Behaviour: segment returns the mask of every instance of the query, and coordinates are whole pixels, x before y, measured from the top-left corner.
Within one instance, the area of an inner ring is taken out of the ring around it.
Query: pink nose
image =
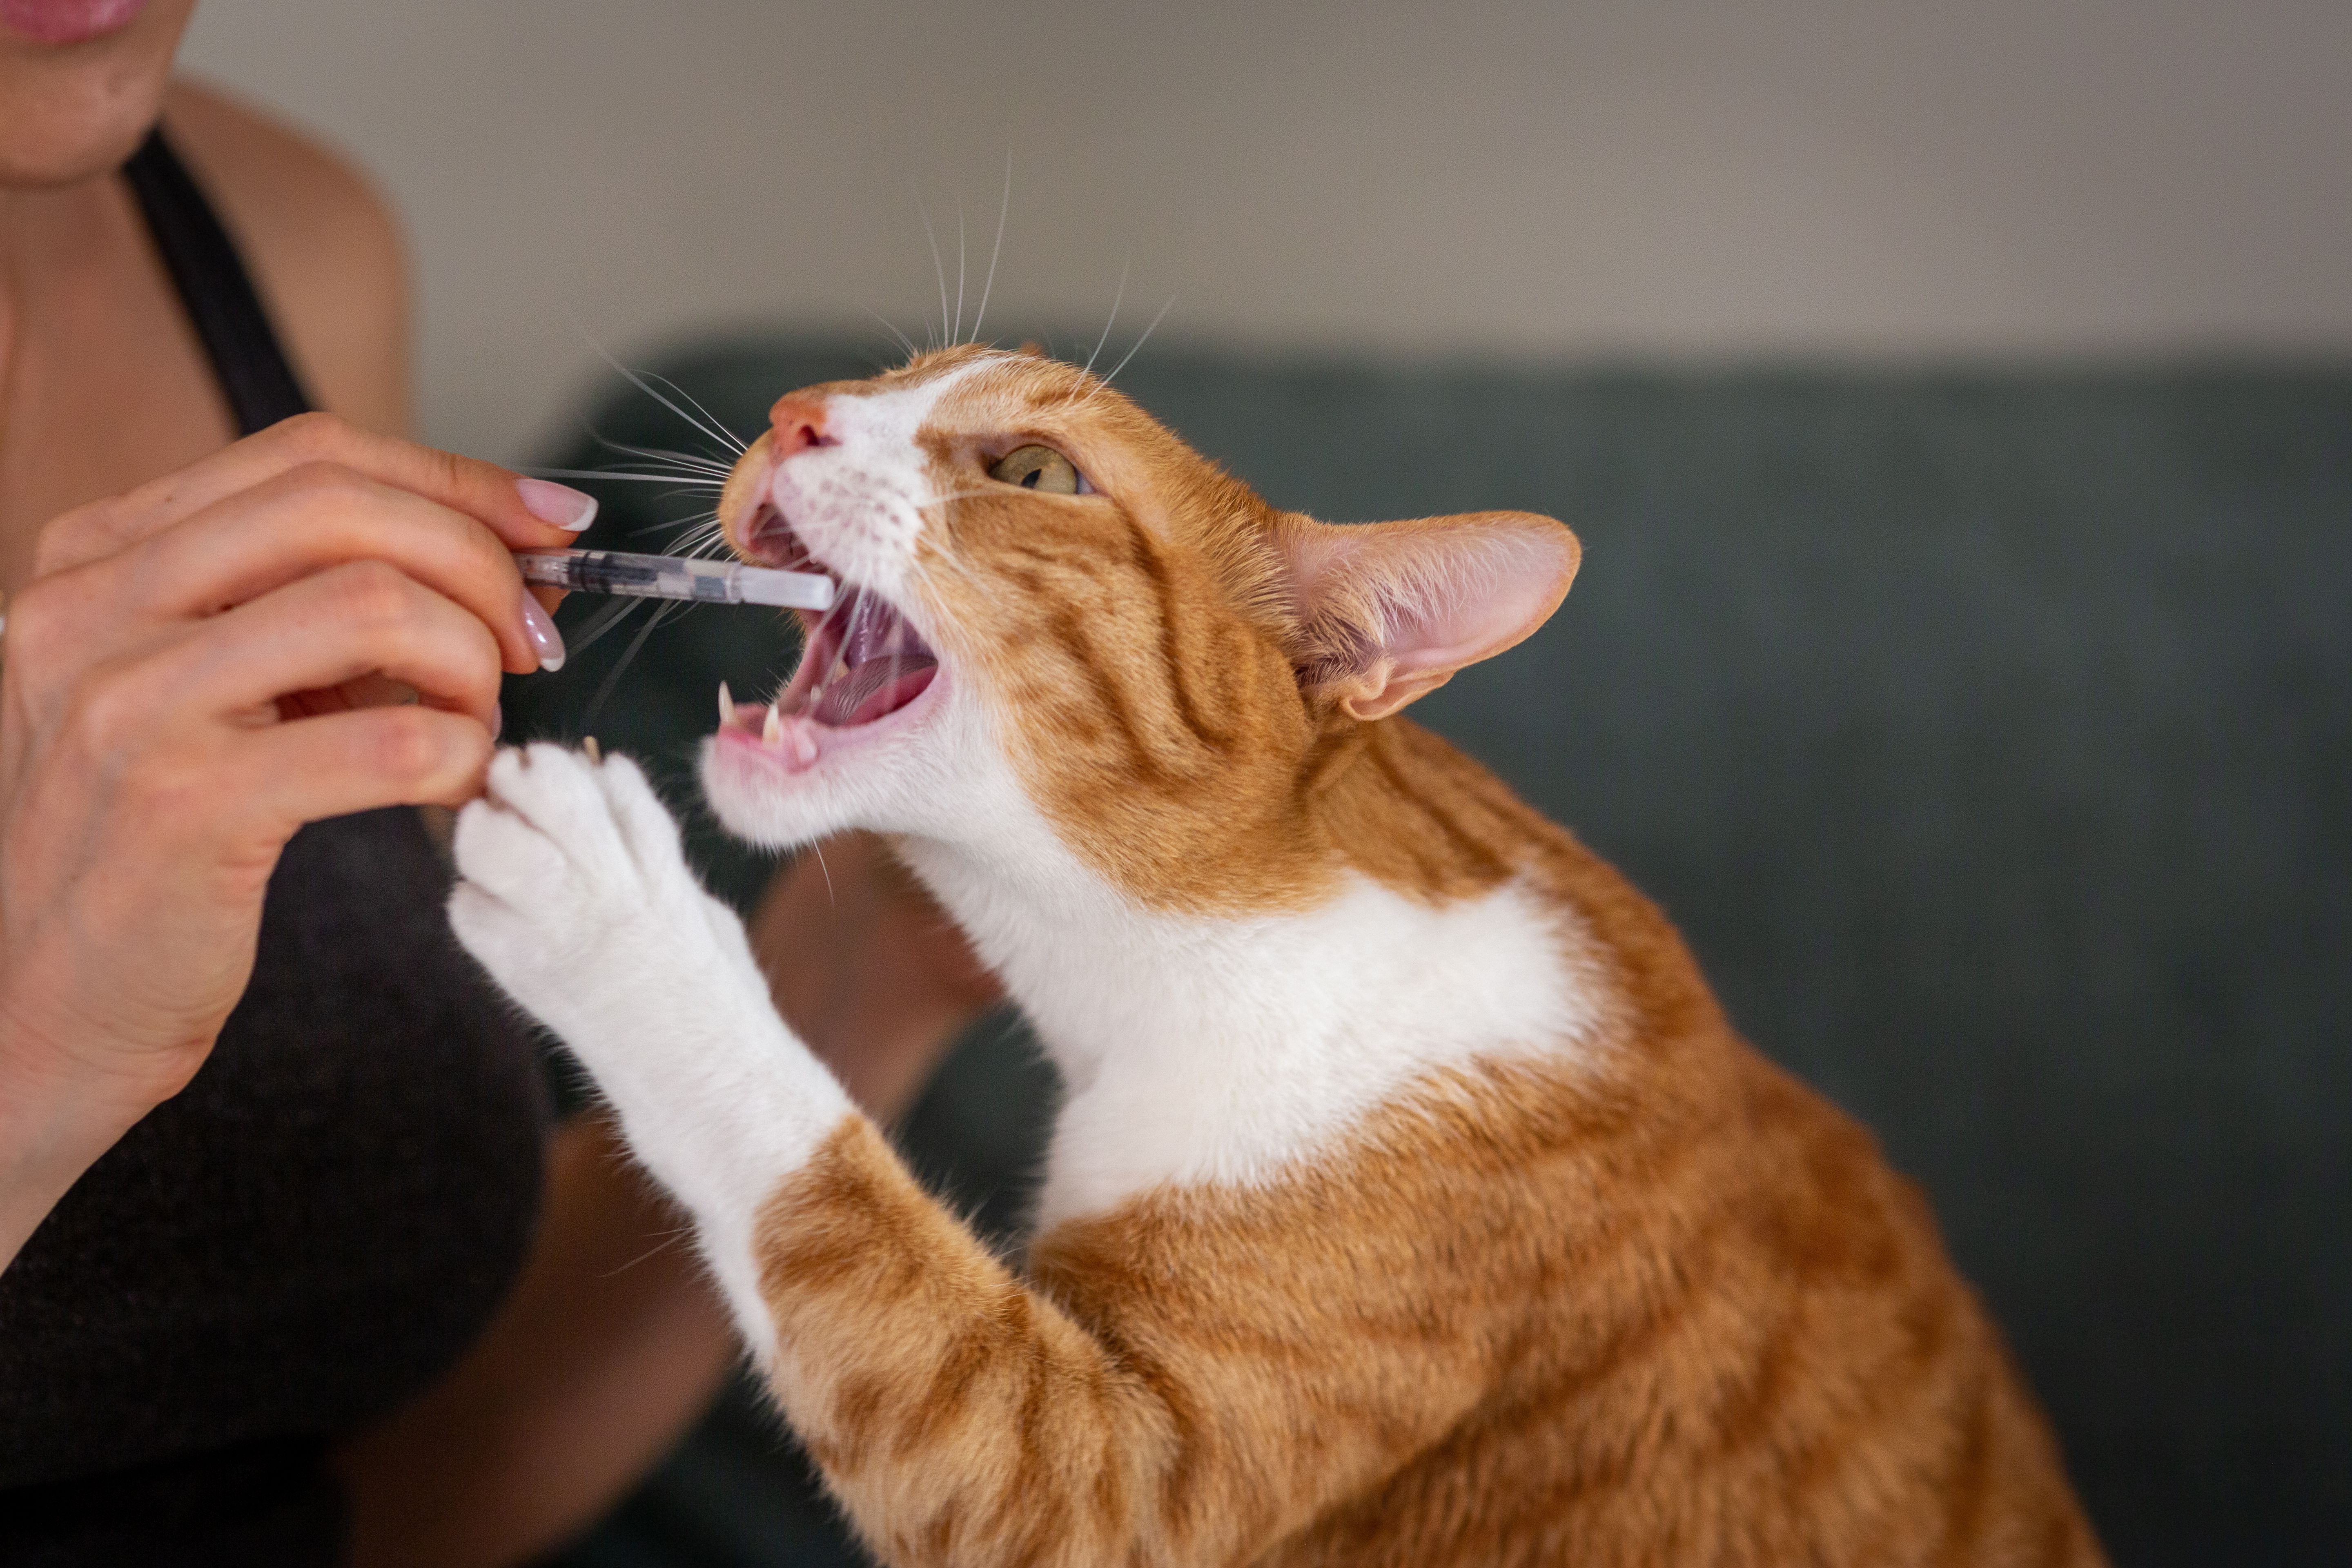
[[[772,448],[775,460],[781,461],[809,447],[834,444],[826,433],[826,409],[823,401],[793,393],[779,399],[771,410],[770,420],[774,435]]]

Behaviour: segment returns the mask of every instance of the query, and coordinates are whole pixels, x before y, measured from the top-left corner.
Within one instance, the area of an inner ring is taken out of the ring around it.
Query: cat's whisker
[[[682,546],[685,542],[703,538],[719,530],[720,525],[715,512],[704,512],[682,518],[646,524],[631,531],[631,537],[666,532],[674,533],[673,548]]]
[[[1106,390],[1141,348],[1175,303],[1175,297],[1171,296],[1146,329],[1118,363],[1082,401],[1081,405]]]
[[[708,500],[709,496],[709,486],[705,483],[673,479],[673,488],[653,498],[656,502],[667,502],[684,499]]]
[[[648,525],[639,532],[655,529],[673,529],[713,524],[719,521],[719,514],[716,509],[707,509],[699,511],[672,518],[657,523]]]
[[[975,316],[971,336],[977,341],[980,337],[993,284],[1009,212],[1010,185],[1013,167],[1013,154],[1008,147],[1003,194],[1000,207],[1000,220],[992,247],[987,276]]]
[[[723,481],[698,474],[644,472],[617,469],[583,469],[545,467],[529,467],[520,470],[534,477],[561,479],[569,479],[635,482],[660,482],[716,490],[723,488]]]
[[[744,444],[723,427],[689,414],[676,402],[655,388],[650,379],[662,379],[648,372],[642,375],[619,367],[634,383],[693,427],[721,445],[739,452],[744,449]],[[679,396],[688,396],[680,388]]]
[[[568,654],[575,657],[601,639],[635,610],[648,605],[651,601],[634,599],[623,599],[599,607],[579,626],[565,634]]]
[[[672,541],[666,553],[690,558],[707,558],[721,553],[728,546],[722,531],[709,529],[706,526]]]
[[[821,844],[812,843],[809,847],[810,850],[815,857],[820,868],[820,872],[827,889],[829,905],[837,912],[837,899],[827,865],[823,855]]]
[[[706,478],[722,478],[732,470],[733,459],[717,455],[687,452],[671,449],[641,447],[611,441],[599,436],[599,442],[612,451],[651,464],[675,466],[659,471],[673,471]]]
[[[633,1269],[676,1246],[680,1239],[694,1235],[694,1226],[685,1225],[674,1228],[666,1233],[651,1247],[628,1261],[617,1267],[600,1277],[610,1279]]]
[[[1082,374],[1091,374],[1092,368],[1107,342],[1118,315],[1128,279],[1129,268],[1124,265],[1109,315],[1098,342],[1082,369]]]
[[[714,484],[727,484],[727,474],[730,468],[709,465],[708,468],[628,468],[613,472],[652,472],[656,475],[667,475],[681,484],[700,484],[703,488]]]
[[[700,426],[734,454],[740,454],[748,448],[748,443],[739,437],[688,392],[670,378],[653,372],[646,372],[649,378],[660,382],[687,401],[708,423]]]
[[[902,347],[909,359],[915,357],[919,352],[914,342],[891,321],[868,307],[860,307],[882,325]]]
[[[947,290],[943,261],[934,229],[926,208],[918,195],[918,205],[928,241],[933,256],[941,307],[940,321],[940,331],[943,337],[949,325]],[[933,346],[945,347],[944,341]]]
[[[725,445],[731,443],[736,450],[742,450],[744,446],[729,433],[689,414],[676,402],[658,390],[643,375],[625,365],[599,342],[591,338],[591,343],[597,353],[614,370],[690,426]]]
[[[950,346],[961,341],[961,321],[966,283],[966,237],[965,216],[960,194],[957,199],[959,266],[957,281],[954,325],[950,335]]]
[[[647,447],[613,441],[598,435],[598,441],[612,450],[652,462],[679,464],[688,471],[723,478],[732,470],[733,459],[714,455],[705,455],[666,448]]]
[[[599,686],[589,705],[583,723],[583,729],[591,729],[623,675],[642,650],[653,632],[677,613],[689,606],[675,602],[662,602],[646,619]]]

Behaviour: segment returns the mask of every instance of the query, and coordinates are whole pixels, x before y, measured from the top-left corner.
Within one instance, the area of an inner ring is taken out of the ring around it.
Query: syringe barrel
[[[734,602],[738,596],[730,590],[736,563],[592,550],[572,550],[519,552],[518,563],[526,580],[584,592],[691,601]]]
[[[836,584],[824,574],[747,566],[736,562],[574,548],[517,552],[516,559],[524,580],[583,592],[707,603],[755,604],[822,611],[832,605]]]

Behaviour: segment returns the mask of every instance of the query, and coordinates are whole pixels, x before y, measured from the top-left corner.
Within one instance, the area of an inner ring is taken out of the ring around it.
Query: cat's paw
[[[601,762],[545,743],[499,752],[490,764],[487,795],[465,807],[458,820],[454,851],[462,880],[451,898],[451,917],[460,941],[514,998],[562,1032],[583,990],[603,990],[612,979],[660,984],[665,957],[674,972],[680,944],[707,944],[710,941],[705,895],[684,860],[673,819],[633,762],[618,756]]]
[[[460,813],[454,848],[460,879],[449,898],[456,935],[503,989],[565,1041],[621,1113],[624,1131],[641,1158],[709,1224],[730,1231],[849,1113],[851,1105],[835,1079],[775,1015],[766,982],[735,914],[703,890],[684,858],[674,820],[633,762],[615,756],[599,763],[550,744],[496,755],[485,795]]]

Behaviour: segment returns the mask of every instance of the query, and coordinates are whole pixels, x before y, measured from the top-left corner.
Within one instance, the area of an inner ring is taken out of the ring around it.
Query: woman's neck
[[[126,185],[111,174],[67,186],[0,188],[0,588],[15,589],[29,575],[34,538],[45,521],[72,508],[134,487],[215,449],[233,436],[217,387]]]

